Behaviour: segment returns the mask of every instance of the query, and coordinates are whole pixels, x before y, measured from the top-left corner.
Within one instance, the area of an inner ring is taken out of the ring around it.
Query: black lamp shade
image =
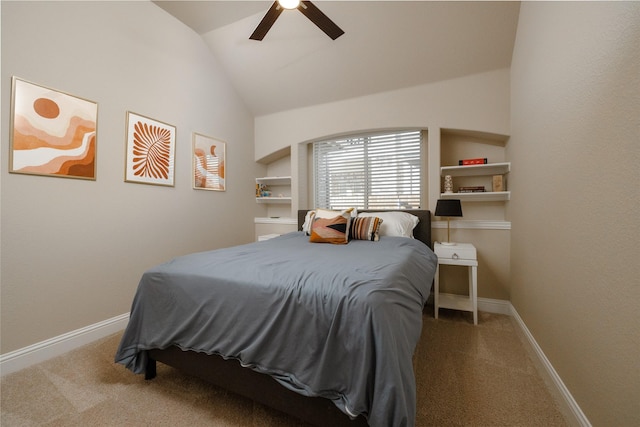
[[[434,215],[436,216],[451,217],[462,217],[461,201],[458,199],[438,199]]]

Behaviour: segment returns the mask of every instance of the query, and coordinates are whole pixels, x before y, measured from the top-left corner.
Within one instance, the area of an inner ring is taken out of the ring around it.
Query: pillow
[[[357,217],[357,208],[348,208],[350,209],[340,210],[318,209],[310,210],[306,213],[305,220],[303,224],[302,229],[308,236],[311,232],[311,226],[315,218],[332,218],[338,215],[340,215],[346,212],[350,212],[352,218]]]
[[[313,221],[313,219],[315,215],[315,210],[310,210],[306,213],[304,222],[302,227],[302,231],[305,232],[306,235],[310,235],[311,225]]]
[[[350,212],[345,212],[331,218],[315,218],[311,226],[310,237],[309,241],[313,243],[321,243],[344,244],[348,243],[349,239]]]
[[[378,217],[365,217],[361,216],[352,219],[349,233],[350,239],[357,240],[379,241],[379,229],[383,221],[383,220]]]
[[[392,212],[374,212],[360,213],[358,217],[377,217],[384,221],[380,226],[379,233],[380,236],[399,236],[413,238],[413,230],[420,220],[414,215],[404,212],[394,211]]]

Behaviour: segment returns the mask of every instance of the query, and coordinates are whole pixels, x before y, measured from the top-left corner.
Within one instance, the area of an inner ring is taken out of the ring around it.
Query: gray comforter
[[[133,302],[130,320],[114,359],[136,373],[144,373],[147,360],[146,350],[171,346],[238,359],[243,365],[272,376],[286,387],[302,394],[329,398],[343,411],[352,416],[363,414],[371,426],[413,426],[415,422],[416,392],[412,356],[421,332],[423,306],[429,294],[437,258],[426,245],[417,240],[399,237],[383,237],[377,242],[355,240],[345,245],[310,243],[303,232],[293,232],[270,240],[180,257],[144,272]]]

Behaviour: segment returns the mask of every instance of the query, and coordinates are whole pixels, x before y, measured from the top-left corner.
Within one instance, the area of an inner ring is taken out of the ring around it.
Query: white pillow
[[[313,221],[313,219],[315,215],[315,210],[310,210],[306,213],[304,222],[302,227],[302,231],[306,233],[305,234],[309,235],[310,233],[311,225]]]
[[[383,220],[379,230],[379,236],[397,236],[413,238],[413,230],[419,221],[418,216],[403,212],[394,211],[392,212],[364,212],[357,215],[360,217],[377,217]]]
[[[310,210],[306,213],[305,220],[303,224],[302,231],[309,235],[311,231],[311,226],[315,218],[333,218],[344,213],[350,212],[350,218],[354,218],[358,215],[357,208],[352,208],[341,210],[336,210],[322,209],[318,209]]]

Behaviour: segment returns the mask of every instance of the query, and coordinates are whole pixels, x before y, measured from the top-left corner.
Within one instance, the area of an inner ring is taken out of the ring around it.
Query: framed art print
[[[56,90],[25,81],[14,76],[12,82],[11,114],[10,125],[10,173],[17,173],[92,180],[96,179],[97,109],[97,103]]]
[[[225,176],[226,150],[226,143],[220,140],[194,132],[192,136],[193,154],[193,189],[221,191],[226,191]]]
[[[176,127],[132,112],[127,112],[127,139],[125,177],[125,182],[130,182],[168,186],[174,186],[175,149],[176,139]]]

